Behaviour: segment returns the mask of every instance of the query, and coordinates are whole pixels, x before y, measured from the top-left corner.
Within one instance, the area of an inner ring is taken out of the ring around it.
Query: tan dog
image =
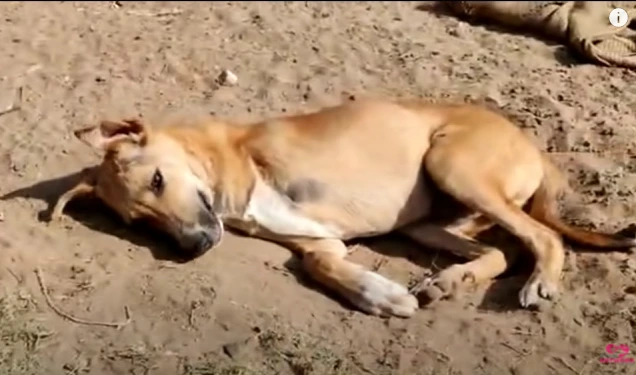
[[[534,272],[520,293],[520,302],[525,308],[556,295],[564,261],[564,249],[559,233],[580,243],[602,247],[630,247],[636,243],[634,239],[585,231],[564,224],[556,214],[557,170],[520,130],[503,117],[484,108],[470,105],[441,105],[410,101],[394,102],[366,99],[308,114],[272,119],[245,127],[211,119],[203,124],[152,129],[139,121],[107,122],[74,132],[80,139],[105,152],[102,164],[92,169],[78,186],[61,196],[52,214],[58,218],[67,202],[80,194],[94,194],[116,211],[126,222],[146,217],[173,236],[184,250],[196,256],[217,245],[223,236],[223,223],[257,237],[281,243],[302,255],[304,268],[317,281],[334,290],[367,313],[408,317],[418,308],[418,300],[402,286],[347,260],[344,240],[401,231],[423,245],[446,249],[470,261],[449,267],[417,287],[417,291],[434,298],[446,297],[464,286],[491,280],[506,270],[509,261],[502,250],[468,241],[496,223],[522,239],[537,258]],[[443,228],[426,221],[431,213],[431,191],[424,172],[433,180],[436,186],[470,208],[473,213]],[[529,214],[521,208],[532,197]]]

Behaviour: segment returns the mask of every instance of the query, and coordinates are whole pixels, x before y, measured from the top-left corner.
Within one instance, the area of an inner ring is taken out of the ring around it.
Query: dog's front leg
[[[297,239],[284,241],[285,244],[301,254],[303,267],[310,277],[344,297],[360,309],[372,315],[405,317],[410,317],[418,309],[418,301],[405,287],[357,264],[350,262],[345,259],[348,253],[346,246],[342,241],[333,239]]]

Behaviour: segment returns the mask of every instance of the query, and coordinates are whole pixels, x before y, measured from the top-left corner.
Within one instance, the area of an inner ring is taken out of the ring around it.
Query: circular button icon
[[[610,12],[609,16],[609,20],[612,25],[616,27],[622,27],[626,25],[629,21],[627,12],[624,9],[620,8],[615,8]]]

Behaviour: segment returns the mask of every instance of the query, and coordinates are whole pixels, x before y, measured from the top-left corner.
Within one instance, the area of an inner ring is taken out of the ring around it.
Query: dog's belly
[[[340,238],[344,240],[355,238],[368,237],[386,234],[400,227],[425,218],[431,215],[433,192],[429,181],[419,177],[416,182],[410,184],[405,181],[394,182],[384,186],[380,185],[375,188],[366,188],[373,185],[361,185],[358,191],[348,196],[342,196],[328,203],[329,212],[333,213],[340,231]]]
[[[430,214],[432,199],[430,187],[424,178],[417,178],[415,182],[401,181],[385,181],[383,185],[378,181],[369,181],[369,184],[356,184],[355,188],[329,192],[325,198],[316,202],[295,203],[279,191],[261,181],[256,184],[246,211],[241,218],[231,220],[228,224],[253,235],[306,237],[319,238],[336,238],[344,240],[363,237],[369,237],[388,233],[399,227],[426,217]]]

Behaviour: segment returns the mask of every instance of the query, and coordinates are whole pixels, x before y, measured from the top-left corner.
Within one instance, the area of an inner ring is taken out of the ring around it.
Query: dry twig
[[[522,351],[514,347],[510,344],[506,342],[505,342],[501,344],[501,345],[509,349],[514,352],[520,356],[525,356],[525,353]]]
[[[380,268],[388,262],[388,259],[384,256],[382,256],[382,257],[375,261],[372,267],[371,268],[374,272],[378,272]]]
[[[579,371],[575,370],[564,358],[560,357],[554,357],[555,360],[559,362],[564,366],[574,373],[578,375],[579,373]]]
[[[179,9],[169,9],[165,10],[162,10],[158,12],[154,12],[141,11],[133,10],[127,11],[127,14],[139,16],[152,17],[175,16],[183,13],[183,10]]]
[[[11,268],[7,267],[6,266],[7,271],[15,278],[19,285],[20,284],[23,282],[22,278],[17,275]]]
[[[63,311],[54,304],[48,292],[41,269],[38,267],[35,271],[40,287],[47,303],[54,312],[60,316],[70,321],[78,324],[109,327],[119,329],[129,324],[132,320],[130,312],[127,306],[124,306],[126,320],[121,322],[108,322],[92,321],[81,319]]]
[[[22,94],[23,90],[20,86],[17,90],[16,97],[17,95],[17,101],[14,97],[14,100],[11,105],[10,105],[6,108],[4,110],[0,110],[0,116],[2,116],[21,109],[22,98]]]

